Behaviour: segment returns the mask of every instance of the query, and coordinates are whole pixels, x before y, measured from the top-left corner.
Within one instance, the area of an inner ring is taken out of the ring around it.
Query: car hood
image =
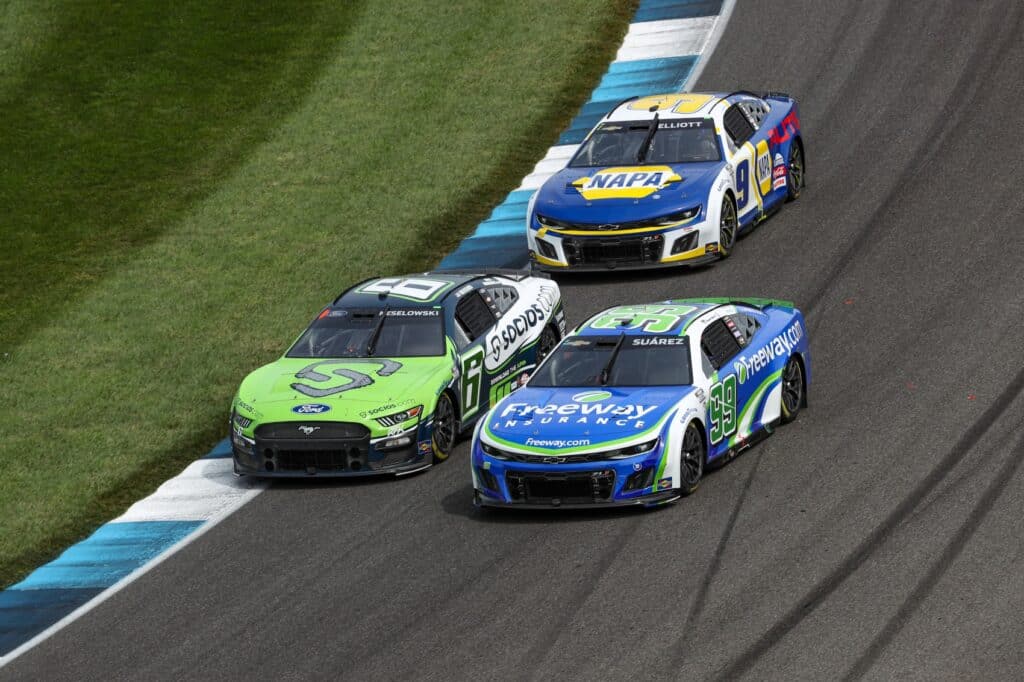
[[[446,356],[423,358],[321,359],[297,358],[284,358],[253,371],[241,384],[236,402],[240,413],[262,423],[300,419],[304,421],[355,421],[374,425],[373,419],[422,404],[426,412],[432,409],[435,398],[452,377],[452,360]]]
[[[722,166],[720,162],[657,165],[629,167],[623,166],[596,168],[564,168],[549,179],[538,192],[534,211],[557,220],[584,223],[617,223],[653,219],[677,211],[705,204]]]
[[[679,404],[694,388],[688,387],[673,387],[585,389],[579,388],[523,388],[502,400],[488,415],[481,436],[493,445],[521,451],[564,454],[569,452],[601,450],[650,440],[656,436]]]

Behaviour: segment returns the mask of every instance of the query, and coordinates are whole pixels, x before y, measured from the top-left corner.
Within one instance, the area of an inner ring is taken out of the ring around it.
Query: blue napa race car
[[[611,308],[590,318],[562,341],[521,388],[502,399],[477,424],[472,445],[471,468],[476,505],[538,508],[658,505],[695,492],[707,468],[724,462],[769,433],[774,425],[793,420],[805,405],[810,376],[810,354],[803,315],[790,303],[765,299],[691,299]]]
[[[677,93],[627,100],[616,107],[597,124],[565,167],[548,179],[531,200],[527,215],[527,236],[531,258],[538,267],[552,271],[626,269],[702,264],[729,256],[739,235],[769,216],[786,201],[798,198],[804,183],[804,152],[797,102],[786,94],[736,92],[732,93]]]

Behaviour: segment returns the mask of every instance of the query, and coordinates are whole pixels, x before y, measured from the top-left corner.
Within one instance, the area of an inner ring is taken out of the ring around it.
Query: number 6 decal
[[[462,361],[462,385],[461,389],[462,397],[463,417],[469,416],[478,410],[481,396],[481,383],[484,354],[483,349],[478,347]]]

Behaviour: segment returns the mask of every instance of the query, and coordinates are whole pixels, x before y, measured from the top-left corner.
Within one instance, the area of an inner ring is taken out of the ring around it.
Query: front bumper
[[[265,478],[304,478],[312,476],[338,478],[410,473],[430,467],[433,462],[431,431],[424,423],[401,434],[411,440],[407,445],[385,449],[380,447],[387,438],[370,438],[368,433],[360,438],[343,438],[273,439],[269,438],[239,439],[235,433],[231,439],[234,470],[235,474]]]
[[[687,226],[656,231],[612,231],[602,232],[560,231],[548,228],[528,229],[528,246],[531,258],[537,268],[549,272],[577,272],[619,270],[630,270],[702,265],[718,259],[718,229],[705,220]]]
[[[563,509],[638,506],[654,506],[673,501],[680,496],[671,478],[665,477],[665,464],[660,447],[653,452],[622,460],[602,460],[577,463],[538,463],[498,459],[484,453],[474,444],[472,469],[474,501],[477,506],[534,509]]]

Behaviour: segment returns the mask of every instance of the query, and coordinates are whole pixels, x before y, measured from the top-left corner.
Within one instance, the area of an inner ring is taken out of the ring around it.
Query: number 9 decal
[[[737,208],[741,212],[748,202],[749,198],[748,190],[750,165],[748,160],[742,160],[736,168],[736,182]]]

